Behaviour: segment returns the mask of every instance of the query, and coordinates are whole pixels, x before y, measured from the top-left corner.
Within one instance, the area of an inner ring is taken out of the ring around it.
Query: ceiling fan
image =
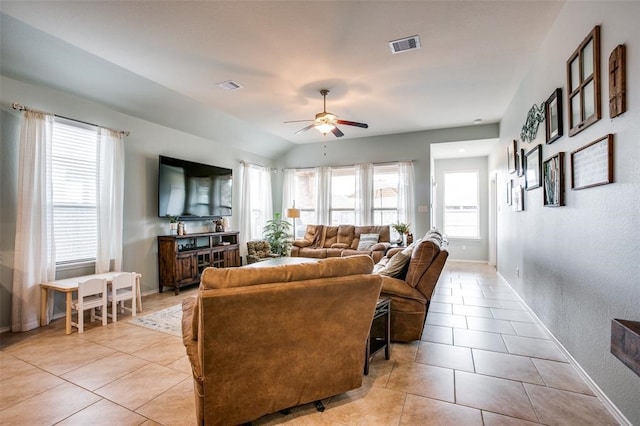
[[[364,128],[368,128],[368,124],[345,120],[340,119],[335,115],[326,111],[326,97],[329,92],[329,89],[321,89],[320,93],[323,97],[324,108],[322,112],[317,113],[314,120],[304,120],[286,121],[283,123],[288,123],[308,121],[312,121],[312,124],[299,130],[294,134],[298,134],[306,131],[314,127],[324,135],[328,134],[329,132],[333,133],[336,137],[341,137],[345,134],[335,125],[337,124],[354,126]]]

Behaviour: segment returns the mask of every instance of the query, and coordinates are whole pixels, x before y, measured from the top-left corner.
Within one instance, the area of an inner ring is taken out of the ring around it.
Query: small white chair
[[[111,305],[111,313],[107,314],[110,318],[111,316],[113,322],[117,322],[117,314],[118,302],[120,305],[121,313],[124,313],[125,309],[130,311],[135,318],[136,314],[136,301],[137,297],[136,274],[135,272],[126,272],[113,277],[111,285],[111,290],[108,295],[108,301]],[[124,302],[131,299],[131,308],[126,307]]]
[[[72,309],[77,311],[78,322],[72,322],[72,326],[77,327],[79,333],[84,333],[84,311],[91,309],[91,321],[98,319],[102,320],[102,326],[107,325],[107,283],[106,279],[93,278],[79,283],[78,290],[78,298],[72,302]],[[96,308],[101,308],[101,315],[96,315]]]

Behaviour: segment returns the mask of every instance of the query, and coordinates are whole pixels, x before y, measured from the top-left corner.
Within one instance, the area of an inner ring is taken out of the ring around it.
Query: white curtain
[[[317,177],[316,182],[316,195],[317,199],[316,204],[316,219],[315,223],[317,224],[330,225],[330,206],[331,184],[331,167],[327,166],[322,167],[318,167],[314,169]]]
[[[355,199],[356,203],[355,210],[356,225],[369,225],[373,224],[373,207],[372,203],[373,199],[373,172],[374,168],[372,163],[366,163],[364,164],[359,164],[355,166],[356,174],[356,195]]]
[[[270,169],[248,163],[243,162],[241,168],[240,179],[241,191],[240,198],[241,202],[240,211],[240,255],[245,257],[247,253],[246,242],[255,239],[263,239],[263,228],[268,220],[273,218],[271,175]]]
[[[295,177],[296,173],[295,169],[285,169],[283,175],[283,185],[282,208],[282,217],[285,218],[287,209],[292,207],[295,200]]]
[[[415,231],[415,209],[414,190],[415,186],[414,177],[414,171],[413,162],[409,161],[399,163],[398,216],[398,221],[404,223],[410,224],[412,229]]]
[[[51,153],[52,143],[53,116],[33,111],[26,111],[20,138],[18,173],[18,197],[12,299],[12,332],[27,331],[39,326],[40,289],[39,283],[55,280],[55,250],[53,238],[52,159]]]
[[[122,267],[123,208],[124,186],[124,146],[122,133],[98,127],[97,167],[98,171],[96,196],[97,202],[97,249],[95,269],[96,274],[110,271],[110,260],[114,260],[114,271],[121,271]]]

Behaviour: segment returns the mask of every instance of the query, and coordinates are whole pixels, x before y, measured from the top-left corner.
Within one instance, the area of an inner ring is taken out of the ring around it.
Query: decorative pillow
[[[379,274],[381,270],[383,270],[386,266],[389,260],[389,258],[383,257],[376,265],[375,263],[372,273],[377,274]]]
[[[359,243],[357,249],[359,251],[364,251],[371,250],[371,249],[374,245],[378,243],[379,235],[380,234],[361,234],[360,236]]]
[[[395,278],[402,278],[406,272],[408,268],[409,262],[411,258],[411,254],[406,254],[404,249],[403,251],[395,254],[388,262],[385,268],[377,272],[381,275],[389,276]]]

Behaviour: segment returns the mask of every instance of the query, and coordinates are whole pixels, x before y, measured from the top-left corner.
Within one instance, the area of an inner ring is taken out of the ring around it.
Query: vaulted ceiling
[[[217,123],[229,120],[241,123],[278,143],[306,143],[322,141],[323,136],[315,130],[294,134],[306,123],[282,123],[288,120],[312,119],[323,107],[319,89],[328,88],[327,110],[344,119],[369,123],[369,129],[341,126],[346,138],[352,138],[472,125],[478,118],[484,123],[498,123],[527,71],[538,48],[563,4],[559,1],[153,1],[45,2],[1,1],[4,28],[2,46],[2,74],[55,87],[111,105],[120,111],[169,126],[188,114],[192,120],[210,121],[201,131],[215,133]],[[412,35],[420,36],[421,48],[393,55],[388,42]],[[243,86],[237,90],[223,90],[215,84],[229,79]]]

